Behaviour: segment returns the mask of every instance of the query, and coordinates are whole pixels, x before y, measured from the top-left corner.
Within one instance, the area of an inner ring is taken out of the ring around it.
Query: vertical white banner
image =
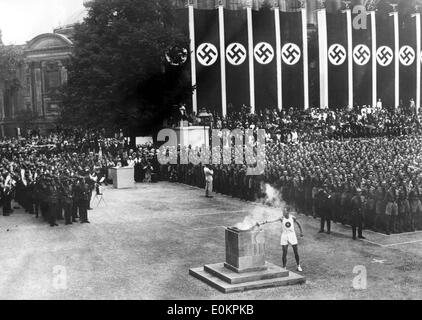
[[[221,86],[222,108],[222,115],[224,118],[227,114],[227,103],[226,80],[226,76],[225,41],[224,17],[224,6],[221,4],[218,5],[219,19],[219,26],[220,48],[220,55],[221,77]]]
[[[328,108],[328,63],[327,32],[326,9],[324,8],[317,11],[318,27],[319,56],[319,62],[320,84],[320,108]]]
[[[192,108],[194,113],[197,114],[197,106],[196,75],[196,66],[195,43],[195,38],[194,15],[194,7],[191,1],[189,1],[188,9],[189,21],[189,26],[190,48],[191,71],[191,82],[192,88],[195,88],[192,93]]]
[[[371,37],[372,49],[371,47],[372,54],[371,52],[372,58],[372,106],[375,107],[377,103],[377,45],[376,24],[376,14],[374,10],[373,10],[369,12],[369,13],[371,20]]]
[[[422,62],[421,58],[421,53],[422,49],[421,44],[421,17],[420,12],[416,12],[414,15],[415,19],[416,29],[416,79],[416,110],[419,114],[419,110],[421,101],[421,62]]]
[[[307,22],[307,13],[306,2],[303,2],[302,9],[301,7],[302,23],[302,30],[303,52],[303,70],[304,92],[304,108],[306,111],[309,107],[309,84],[308,61],[308,45]]]
[[[400,101],[399,80],[400,82],[399,71],[400,61],[399,56],[400,52],[399,39],[399,18],[398,13],[399,12],[395,11],[389,14],[393,17],[394,27],[394,65],[395,63],[394,69],[395,67],[394,85],[395,99],[394,98],[395,103],[394,107],[397,108],[399,105]]]
[[[281,51],[281,40],[280,19],[280,12],[279,7],[274,7],[275,28],[276,42],[276,53],[277,75],[277,96],[278,110],[282,110],[283,106],[282,97],[282,72]]]
[[[252,10],[251,6],[246,7],[247,12],[247,16],[248,36],[248,47],[249,69],[249,74],[250,96],[250,103],[251,113],[255,114],[255,81],[254,58],[254,50],[253,29]]]
[[[353,107],[353,46],[352,25],[352,17],[350,8],[345,10],[346,15],[347,31],[347,39],[348,61],[348,105],[349,107]]]

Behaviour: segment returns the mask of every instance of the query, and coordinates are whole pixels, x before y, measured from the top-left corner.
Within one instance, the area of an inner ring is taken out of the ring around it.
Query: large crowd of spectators
[[[422,138],[419,118],[414,110],[373,108],[364,106],[351,109],[338,110],[278,111],[264,111],[251,115],[245,107],[242,111],[229,114],[225,119],[214,114],[211,118],[211,127],[216,128],[264,128],[267,132],[266,155],[266,167],[264,176],[247,176],[245,165],[214,165],[214,190],[218,192],[247,200],[256,201],[265,198],[264,185],[269,184],[279,190],[283,196],[283,200],[294,210],[350,225],[357,210],[364,221],[365,227],[385,233],[411,231],[422,228]],[[200,165],[167,165],[162,176],[171,180],[204,187],[203,171]],[[361,208],[353,208],[352,199],[358,193],[361,198]]]
[[[88,223],[88,211],[91,207],[91,201],[94,189],[97,194],[101,194],[100,184],[110,182],[109,171],[110,167],[129,166],[135,166],[136,181],[151,181],[153,174],[157,169],[155,150],[151,144],[139,145],[135,149],[131,149],[127,140],[119,133],[113,138],[105,138],[104,133],[100,131],[70,129],[58,131],[47,136],[33,134],[23,137],[4,139],[0,140],[0,204],[3,208],[3,215],[7,216],[13,213],[13,200],[31,214],[43,216],[51,226],[57,226],[57,221],[64,220],[66,224],[71,224],[79,219],[83,223]]]
[[[260,201],[265,198],[265,185],[270,185],[278,190],[290,209],[346,224],[352,224],[356,211],[363,217],[365,227],[385,233],[410,231],[422,228],[422,136],[418,115],[412,110],[361,107],[352,109],[337,110],[275,111],[266,110],[252,115],[246,107],[225,117],[213,115],[207,119],[212,128],[245,129],[261,128],[267,131],[265,170],[264,175],[254,176],[247,175],[247,165],[214,165],[214,191],[251,201]],[[4,216],[12,213],[11,202],[13,198],[26,210],[37,215],[39,211],[53,225],[65,215],[66,224],[79,218],[83,221],[89,208],[93,190],[98,193],[98,181],[110,182],[109,171],[110,167],[133,166],[136,182],[151,182],[165,180],[203,187],[205,183],[203,167],[199,165],[159,165],[157,158],[157,146],[149,143],[131,148],[127,139],[119,132],[112,138],[106,138],[104,132],[68,129],[44,137],[33,135],[23,138],[3,139],[0,143],[2,157],[0,167],[0,195]],[[186,116],[182,120],[190,124],[201,125],[201,119],[194,116]],[[352,200],[355,195],[362,197],[357,210]]]

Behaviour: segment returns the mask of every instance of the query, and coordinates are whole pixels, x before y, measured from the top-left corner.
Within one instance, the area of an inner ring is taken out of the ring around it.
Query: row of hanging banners
[[[277,9],[255,11],[249,8],[235,11],[225,9],[221,6],[213,10],[199,10],[189,6],[184,9],[178,9],[178,16],[190,39],[190,63],[185,63],[190,69],[193,88],[192,105],[194,113],[201,109],[214,110],[226,115],[228,110],[244,105],[250,106],[252,113],[267,108],[287,109],[292,107],[308,109],[310,93],[307,20],[306,8],[293,12],[283,12]],[[384,106],[399,106],[402,100],[405,105],[413,98],[418,109],[420,105],[421,71],[421,22],[419,13],[404,16],[396,12],[383,15],[368,10],[366,22],[358,28],[354,27],[355,16],[350,9],[334,14],[327,13],[324,8],[317,11],[318,25],[318,43],[319,82],[311,89],[319,91],[319,106],[310,107],[333,108],[357,105],[375,105],[380,99]]]

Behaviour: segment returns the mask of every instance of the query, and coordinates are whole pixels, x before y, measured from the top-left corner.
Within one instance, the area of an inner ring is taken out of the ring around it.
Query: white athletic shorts
[[[290,233],[283,233],[281,236],[280,245],[282,245],[282,246],[290,244],[291,245],[297,245],[298,243],[297,238],[295,233],[292,233],[288,232]]]

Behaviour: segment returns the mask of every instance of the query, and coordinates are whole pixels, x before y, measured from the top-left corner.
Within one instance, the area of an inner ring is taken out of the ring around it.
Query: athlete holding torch
[[[295,258],[297,265],[297,271],[301,272],[302,270],[300,263],[298,251],[298,243],[294,226],[294,222],[298,225],[300,232],[300,237],[303,237],[303,233],[302,228],[300,224],[294,216],[289,214],[286,210],[281,218],[271,221],[267,221],[260,223],[255,224],[259,227],[265,224],[280,222],[282,223],[282,231],[280,245],[281,243],[283,253],[282,258],[283,268],[286,268],[288,247],[289,243],[292,247],[294,252]]]

